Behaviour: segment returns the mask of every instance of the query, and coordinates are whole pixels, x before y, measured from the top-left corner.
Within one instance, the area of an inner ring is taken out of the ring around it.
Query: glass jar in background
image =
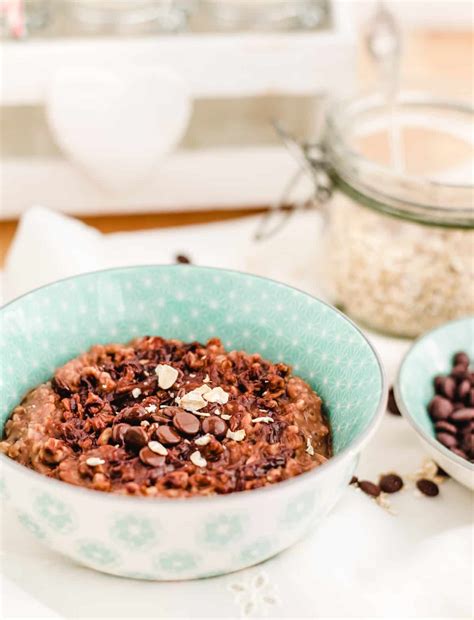
[[[440,100],[424,94],[401,93],[395,106],[388,108],[382,97],[375,95],[344,102],[331,107],[328,117],[324,141],[328,169],[334,185],[333,197],[324,207],[325,220],[319,265],[326,292],[332,301],[356,320],[367,326],[389,334],[413,337],[448,320],[474,313],[474,193],[473,189],[474,139],[473,125],[474,111],[470,105]]]
[[[327,0],[200,0],[200,8],[217,30],[232,31],[270,31],[293,30],[312,30],[322,27],[326,22],[329,12]]]
[[[100,34],[117,33],[124,34],[131,33],[162,32],[179,32],[187,29],[190,12],[197,0],[66,0],[68,16],[86,31]]]

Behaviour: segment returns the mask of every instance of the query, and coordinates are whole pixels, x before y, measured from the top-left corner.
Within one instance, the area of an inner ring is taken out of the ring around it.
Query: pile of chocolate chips
[[[428,411],[433,422],[438,441],[454,453],[470,462],[474,462],[474,372],[470,371],[470,358],[465,352],[459,352],[454,355],[451,372],[447,375],[437,375],[434,380],[434,386],[436,394],[429,404]]]

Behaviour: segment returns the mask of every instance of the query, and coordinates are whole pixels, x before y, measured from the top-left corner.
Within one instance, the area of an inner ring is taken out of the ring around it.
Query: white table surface
[[[44,547],[14,521],[7,505],[2,509],[1,591],[2,617],[121,618],[212,618],[252,617],[359,618],[468,618],[473,616],[473,494],[450,479],[442,485],[438,498],[421,497],[410,484],[391,498],[392,515],[352,486],[322,524],[297,545],[259,566],[226,576],[193,582],[157,583],[128,580],[101,574],[79,566]],[[257,247],[249,241],[256,220],[175,229],[110,235],[105,238],[53,214],[38,209],[26,216],[6,266],[4,296],[8,298],[29,288],[67,274],[57,257],[67,257],[72,236],[76,250],[87,246],[89,259],[81,263],[78,250],[69,265],[71,273],[124,263],[123,248],[127,247],[127,263],[171,262],[176,253],[188,253],[197,263],[238,268],[277,278],[317,294],[318,288],[314,274],[314,254],[320,222],[314,214],[298,215],[280,236]],[[417,472],[426,457],[417,437],[403,419],[387,414],[373,440],[361,455],[357,476],[375,481],[382,472],[395,471],[405,477]],[[390,382],[409,342],[368,334],[382,357]],[[55,241],[53,256],[45,261],[45,249]]]

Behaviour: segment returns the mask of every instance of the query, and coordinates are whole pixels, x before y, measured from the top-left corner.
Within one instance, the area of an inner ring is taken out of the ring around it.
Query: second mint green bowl
[[[467,317],[446,323],[428,332],[415,341],[402,362],[395,386],[395,395],[398,407],[404,416],[418,434],[425,448],[432,458],[451,476],[470,489],[474,489],[474,465],[468,461],[450,451],[436,439],[434,427],[427,410],[428,404],[435,394],[433,380],[436,375],[449,373],[453,356],[457,351],[464,351],[474,360],[474,317]]]
[[[5,362],[0,365],[1,398],[0,411],[2,424],[27,390],[50,377],[56,368],[96,343],[125,342],[139,335],[152,334],[192,341],[220,337],[228,349],[240,349],[292,364],[294,371],[308,381],[323,398],[332,428],[335,456],[322,466],[287,481],[256,490],[227,495],[188,499],[142,498],[119,496],[77,487],[38,474],[1,455],[1,490],[22,524],[42,542],[85,565],[115,575],[158,580],[187,579],[227,573],[262,561],[292,544],[329,511],[345,489],[353,473],[360,452],[376,428],[385,410],[386,386],[380,361],[368,341],[355,325],[336,309],[302,292],[273,281],[236,272],[189,266],[144,266],[103,271],[71,278],[38,289],[10,303],[0,311],[0,354]]]

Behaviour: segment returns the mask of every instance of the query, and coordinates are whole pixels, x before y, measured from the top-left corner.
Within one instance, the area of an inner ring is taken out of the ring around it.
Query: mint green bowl
[[[449,373],[453,356],[457,351],[464,351],[474,360],[474,317],[468,317],[447,323],[430,331],[415,341],[403,359],[395,386],[395,397],[400,411],[418,434],[425,448],[435,461],[454,478],[469,488],[474,489],[474,465],[449,450],[436,439],[434,427],[426,408],[435,394],[433,380],[436,375]]]
[[[189,266],[143,266],[97,272],[60,281],[32,292],[10,303],[0,311],[1,398],[0,413],[2,424],[28,389],[49,378],[57,367],[95,343],[124,342],[138,335],[152,334],[201,341],[218,335],[228,348],[260,353],[273,361],[285,360],[318,391],[325,403],[332,427],[335,456],[323,466],[290,480],[260,489],[223,496],[183,499],[158,499],[117,496],[77,487],[43,476],[1,455],[1,487],[7,502],[15,511],[20,522],[41,541],[86,566],[117,575],[158,580],[187,579],[226,573],[260,562],[292,544],[329,511],[345,489],[353,473],[359,453],[376,428],[385,409],[386,389],[382,367],[371,345],[355,325],[337,310],[306,294],[273,281],[236,272]]]

